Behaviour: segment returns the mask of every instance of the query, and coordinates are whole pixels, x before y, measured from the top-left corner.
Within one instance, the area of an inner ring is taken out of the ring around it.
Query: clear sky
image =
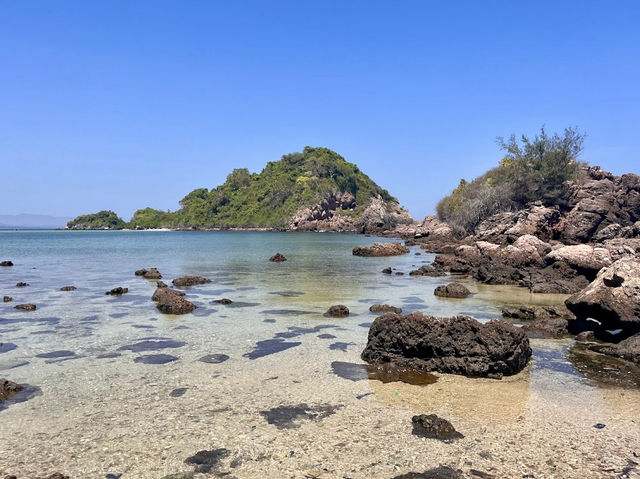
[[[582,159],[618,174],[640,170],[640,1],[626,1],[334,1],[62,1],[0,0],[0,214],[35,213],[69,216],[111,208],[126,219],[140,206],[176,210],[179,200],[193,188],[217,186],[235,166],[259,172],[266,163],[308,145],[333,148],[394,194],[416,219],[434,211],[436,203],[464,177],[470,179],[495,166],[501,157],[495,137],[536,132],[544,123],[550,132],[574,125],[588,135]]]

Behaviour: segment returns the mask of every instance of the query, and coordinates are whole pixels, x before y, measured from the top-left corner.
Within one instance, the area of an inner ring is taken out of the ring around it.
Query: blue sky
[[[492,167],[502,158],[495,137],[536,132],[544,123],[550,132],[574,125],[588,135],[582,159],[618,174],[640,170],[640,2],[572,1],[509,2],[505,1],[267,1],[63,1],[0,0],[0,214],[35,213],[69,216],[111,208],[126,219],[140,206],[175,210],[181,197],[196,187],[216,187],[235,166],[259,172],[266,163],[308,145],[332,147],[400,199],[416,219],[434,211],[437,201],[463,178],[471,179]]]

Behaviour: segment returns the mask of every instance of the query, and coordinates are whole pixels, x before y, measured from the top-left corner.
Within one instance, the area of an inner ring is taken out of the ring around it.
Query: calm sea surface
[[[183,461],[201,450],[226,450],[208,472],[212,475],[230,473],[235,477],[387,477],[441,463],[458,463],[463,450],[481,469],[507,472],[516,467],[508,441],[528,435],[540,443],[530,451],[541,458],[529,465],[544,477],[583,477],[570,472],[593,473],[603,466],[587,454],[562,475],[552,476],[542,456],[553,453],[575,456],[576,438],[594,434],[593,424],[608,421],[615,426],[600,432],[610,443],[601,451],[621,460],[640,444],[637,424],[629,422],[632,414],[640,415],[635,371],[625,370],[612,380],[600,377],[608,365],[594,363],[576,349],[573,340],[533,339],[534,359],[531,367],[516,377],[500,381],[471,379],[444,375],[433,385],[417,386],[368,380],[359,356],[366,342],[369,323],[376,317],[367,308],[378,302],[439,316],[466,314],[483,321],[498,316],[504,304],[557,304],[565,298],[557,295],[534,295],[513,287],[492,287],[465,281],[474,294],[463,301],[435,297],[432,290],[448,278],[410,277],[407,272],[433,260],[433,256],[413,246],[409,255],[386,258],[352,257],[352,247],[384,240],[346,234],[227,232],[126,232],[4,231],[0,233],[0,260],[12,260],[15,266],[0,268],[0,295],[13,296],[13,302],[0,305],[0,377],[31,386],[22,401],[0,406],[0,472],[26,478],[59,470],[75,477],[158,478],[181,471],[195,471]],[[133,275],[136,269],[158,267],[166,283],[182,275],[203,275],[213,282],[186,289],[186,298],[198,305],[193,315],[162,316],[150,299],[156,283]],[[451,419],[468,437],[454,445],[433,445],[411,435],[411,413],[432,411]],[[331,304],[347,304],[352,315],[336,320],[323,315]],[[476,440],[480,438],[495,449],[493,459],[487,459]],[[103,293],[116,286],[129,287],[129,293],[115,298]],[[36,303],[36,312],[16,311],[15,303]],[[278,251],[289,261],[274,264],[267,260]],[[389,266],[405,275],[383,275],[380,270]],[[77,291],[60,292],[61,286],[76,285]],[[213,302],[226,297],[234,302],[226,306]],[[569,466],[553,465],[555,473]],[[216,355],[207,362],[199,360],[206,355]],[[607,451],[612,439],[618,449]],[[19,280],[30,285],[17,289]]]

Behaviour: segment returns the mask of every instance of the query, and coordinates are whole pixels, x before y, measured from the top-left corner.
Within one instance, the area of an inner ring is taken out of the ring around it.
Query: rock
[[[184,293],[167,287],[157,287],[152,298],[153,301],[157,302],[157,307],[163,314],[172,314],[177,315],[189,313],[196,309],[196,305],[184,298]]]
[[[569,310],[580,320],[592,318],[600,322],[603,328],[608,330],[623,329],[626,336],[640,332],[640,260],[632,258],[624,258],[615,262],[610,266],[601,270],[593,282],[584,289],[568,298],[565,303]]]
[[[54,473],[49,475],[42,478],[35,478],[38,479],[70,479],[70,476],[68,476],[58,472],[56,472]]]
[[[559,247],[546,255],[544,259],[549,264],[557,262],[564,262],[573,269],[587,276],[592,280],[601,268],[608,266],[612,263],[611,255],[607,249],[584,244]]]
[[[279,253],[277,253],[271,257],[270,257],[269,261],[274,262],[282,262],[287,261],[287,258],[283,255],[278,252]]]
[[[142,269],[136,270],[134,274],[137,276],[141,276],[145,278],[146,279],[154,280],[158,280],[162,279],[162,276],[158,269],[154,267],[149,270],[145,269]]]
[[[612,356],[618,357],[635,363],[640,365],[640,334],[636,334],[624,340],[613,346],[601,349],[600,352]]]
[[[472,376],[495,377],[516,374],[526,366],[531,356],[531,348],[524,332],[505,321],[495,319],[483,324],[470,317],[460,316],[445,318],[438,318],[415,312],[405,316],[389,313],[375,319],[369,331],[367,345],[362,354],[362,359],[371,363],[391,362],[401,367],[407,367],[426,372],[435,371]]]
[[[373,304],[369,309],[370,312],[379,313],[383,313],[392,312],[398,314],[402,313],[402,309],[400,308],[385,304]]]
[[[223,299],[214,300],[213,302],[218,304],[227,305],[232,304],[233,302],[233,301],[227,298],[221,298]]]
[[[575,317],[564,305],[548,306],[524,306],[509,307],[502,307],[502,317],[525,321],[529,321],[560,318],[565,319],[575,319]]]
[[[222,448],[211,450],[203,450],[199,451],[194,455],[184,460],[185,464],[192,464],[195,468],[195,472],[202,473],[209,473],[218,468],[221,464],[221,460],[229,456],[230,452],[229,450]]]
[[[478,240],[506,243],[515,238],[525,235],[531,235],[548,240],[552,239],[554,235],[554,228],[560,219],[561,215],[559,209],[546,207],[540,204],[534,204],[527,208],[519,211],[511,211],[499,213],[484,220],[476,227],[475,235]]]
[[[441,285],[435,288],[434,293],[436,296],[452,298],[465,298],[470,295],[470,292],[463,284],[454,282],[446,285]]]
[[[382,273],[387,274],[392,274],[392,270],[391,267],[388,267],[384,269],[383,268]]]
[[[1,262],[0,261],[0,266],[5,267],[9,267],[14,265],[11,260],[6,260]]]
[[[441,418],[434,414],[427,415],[423,414],[421,415],[415,415],[412,417],[413,429],[413,434],[424,437],[438,439],[446,442],[450,442],[456,439],[460,439],[464,437],[461,433],[457,432],[453,426],[448,420]]]
[[[138,269],[140,270],[136,270],[134,273],[135,276],[144,276],[147,272],[149,270],[143,269]]]
[[[168,287],[167,284],[162,281],[157,281],[156,284],[158,288],[164,288]]]
[[[211,281],[210,279],[200,276],[185,276],[173,280],[172,283],[177,287],[188,287],[203,284],[210,283]]]
[[[409,248],[398,242],[386,242],[384,243],[374,243],[371,247],[363,246],[357,246],[353,248],[352,254],[356,256],[372,257],[391,256],[409,253]]]
[[[414,276],[422,276],[437,277],[446,276],[443,272],[435,269],[432,265],[424,265],[416,270],[409,271],[409,275]]]
[[[8,399],[23,390],[23,386],[16,383],[10,381],[4,378],[0,378],[0,401],[4,401]]]
[[[9,296],[3,296],[3,302],[9,302],[13,301],[13,298]]]
[[[328,309],[327,314],[328,315],[332,317],[340,318],[349,316],[349,310],[347,306],[343,305],[333,305]]]
[[[122,295],[128,293],[128,288],[120,287],[116,287],[104,293],[107,295],[117,296]]]
[[[75,291],[77,288],[74,286],[64,286],[60,288],[60,291]]]
[[[26,303],[24,304],[17,304],[14,308],[19,310],[30,311],[35,311],[36,309],[36,305],[31,303]]]
[[[16,287],[25,287],[29,286],[29,284],[25,282],[18,282],[17,284],[16,282]]]
[[[583,331],[581,332],[575,336],[576,341],[589,342],[595,340],[595,333],[592,331]]]
[[[561,337],[569,334],[569,320],[562,318],[545,318],[526,322],[523,326],[522,329],[529,332],[540,333],[544,336]]]
[[[460,471],[447,466],[439,466],[439,467],[431,469],[421,473],[411,472],[393,477],[392,479],[464,479],[464,477]]]

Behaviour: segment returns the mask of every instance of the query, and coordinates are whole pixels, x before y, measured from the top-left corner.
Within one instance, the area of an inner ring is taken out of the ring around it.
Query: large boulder
[[[153,295],[152,300],[156,302],[158,310],[165,314],[171,314],[178,315],[190,313],[196,308],[195,304],[185,299],[183,292],[168,288],[168,287],[159,285]]]
[[[600,322],[603,328],[608,330],[623,329],[627,335],[636,332],[640,332],[640,260],[629,257],[618,260],[608,267],[602,269],[597,275],[594,281],[585,288],[567,299],[565,303],[568,308],[579,320],[591,318]]]
[[[375,243],[370,246],[357,246],[352,249],[352,254],[356,256],[372,257],[391,256],[409,253],[409,248],[398,242],[387,242],[383,243]]]
[[[441,297],[454,298],[465,298],[471,294],[467,287],[460,283],[455,282],[445,285],[441,285],[436,287],[434,291],[434,295]]]
[[[518,237],[525,235],[533,235],[548,240],[552,239],[554,232],[554,228],[560,219],[560,211],[556,208],[550,208],[538,203],[534,203],[527,208],[519,211],[511,211],[495,214],[481,222],[476,228],[475,234],[476,239],[503,243],[508,242]]]
[[[404,316],[390,312],[377,318],[370,327],[367,345],[362,354],[362,359],[371,363],[383,363],[390,362],[401,367],[406,367],[425,372],[436,371],[476,377],[498,377],[515,374],[526,366],[531,356],[531,350],[528,339],[522,330],[503,320],[495,319],[485,324],[466,316],[439,318],[415,312]]]
[[[575,245],[563,246],[552,251],[547,254],[544,259],[549,264],[563,262],[573,269],[593,279],[600,269],[610,265],[612,261],[610,252],[606,248],[585,244]]]

